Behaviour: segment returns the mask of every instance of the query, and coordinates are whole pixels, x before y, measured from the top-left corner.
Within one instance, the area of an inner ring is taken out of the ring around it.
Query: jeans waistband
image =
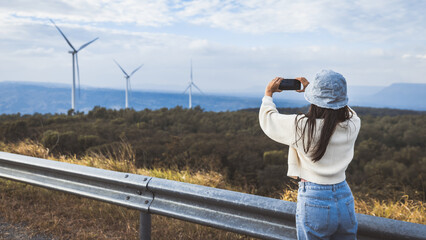
[[[340,188],[342,188],[348,186],[346,180],[336,184],[318,184],[311,182],[299,182],[299,187],[303,187],[304,189],[323,190],[330,190],[335,191]]]

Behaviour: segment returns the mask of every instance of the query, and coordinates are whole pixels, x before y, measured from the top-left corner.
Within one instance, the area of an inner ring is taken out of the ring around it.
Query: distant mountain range
[[[66,113],[70,108],[71,91],[70,86],[55,84],[20,82],[0,82],[0,114],[19,113],[23,114],[42,113]],[[394,84],[387,87],[352,87],[349,94],[351,106],[383,107],[426,111],[426,84]],[[250,94],[237,96],[213,94],[199,95],[201,94],[193,94],[193,106],[199,106],[207,111],[231,111],[248,108],[256,108],[260,106],[262,94]],[[79,95],[77,91],[76,110],[87,112],[97,106],[115,109],[124,108],[124,90],[96,88],[82,88]],[[188,107],[188,95],[177,93],[164,93],[149,91],[133,91],[130,97],[130,106],[136,110],[148,109],[171,108],[177,106]],[[308,104],[303,98],[303,94],[289,93],[274,95],[275,101],[278,107],[300,107]]]
[[[44,82],[40,84],[23,82],[0,82],[0,114],[21,113],[21,114],[44,113],[66,113],[71,107],[71,87],[53,84],[50,86]],[[125,95],[124,90],[93,88],[82,88],[80,92],[80,98],[77,90],[76,97],[76,110],[86,112],[90,111],[95,106],[100,106],[113,109],[119,109],[124,108],[124,103]],[[227,95],[193,94],[192,101],[193,106],[198,106],[207,111],[232,111],[240,109],[260,107],[261,101],[261,97],[236,97]],[[188,95],[181,93],[168,93],[137,91],[132,91],[129,97],[129,106],[135,110],[168,108],[172,108],[177,106],[188,107]],[[294,100],[278,100],[277,105],[288,107],[296,107],[306,105],[306,102]]]
[[[381,107],[403,109],[417,110],[426,111],[426,84],[416,84],[396,83],[386,87],[375,93],[370,95],[362,95],[357,97],[352,103],[352,105],[366,106],[373,107]]]
[[[384,108],[403,109],[419,111],[426,111],[426,84],[400,83],[396,83],[389,86],[348,86],[349,106],[356,106],[380,108]],[[274,99],[285,100],[294,100],[307,103],[303,95],[290,90],[289,92],[285,92],[274,95]],[[277,107],[285,107],[281,106],[277,103]]]

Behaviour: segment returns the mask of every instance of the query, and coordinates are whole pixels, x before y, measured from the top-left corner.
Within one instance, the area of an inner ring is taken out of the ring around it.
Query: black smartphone
[[[286,79],[282,80],[279,86],[279,89],[282,90],[300,90],[301,88],[301,82],[299,80],[295,79]]]

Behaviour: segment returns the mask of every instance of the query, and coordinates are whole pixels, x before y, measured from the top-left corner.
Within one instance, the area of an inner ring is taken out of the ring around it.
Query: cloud
[[[349,38],[374,40],[381,41],[398,37],[415,36],[425,40],[426,33],[425,22],[426,18],[423,12],[426,7],[426,1],[391,1],[385,0],[369,1],[365,0],[349,1],[320,0],[316,1],[307,0],[295,1],[289,0],[273,1],[253,0],[241,1],[237,3],[233,1],[211,1],[195,0],[181,3],[176,14],[180,19],[196,24],[236,31],[256,34],[273,33],[289,33],[312,32],[324,30],[334,34]]]
[[[37,55],[42,55],[51,54],[55,51],[54,50],[53,48],[48,48],[39,47],[35,48],[21,49],[15,51],[14,54],[21,55],[28,55],[32,56]]]
[[[204,0],[183,1],[169,0],[149,0],[145,1],[131,0],[112,1],[96,0],[87,1],[83,0],[68,1],[62,0],[46,0],[34,5],[29,0],[14,0],[0,3],[0,19],[25,18],[33,20],[45,20],[50,17],[62,24],[70,23],[97,26],[101,24],[111,25],[115,28],[126,27],[122,24],[134,24],[138,26],[146,26],[159,27],[171,25],[181,22],[238,32],[242,32],[254,34],[281,33],[297,33],[326,31],[332,34],[350,39],[382,41],[410,36],[426,40],[425,16],[426,2],[421,0],[406,1],[402,0],[359,0],[355,1],[349,0],[336,1],[332,0],[302,0],[298,1],[288,0],[248,0],[244,1]]]
[[[416,58],[423,59],[421,60],[426,60],[426,54],[421,55],[423,54],[420,54],[416,55]]]
[[[172,21],[172,17],[166,13],[169,13],[167,1],[161,0],[148,0],[144,1],[130,0],[115,1],[93,0],[89,1],[81,0],[66,1],[62,0],[46,0],[33,5],[31,1],[21,0],[14,0],[0,4],[1,12],[6,13],[10,16],[15,16],[19,18],[45,19],[50,18],[66,22],[91,23],[91,24],[100,23],[134,23],[141,26],[154,26],[167,25]]]
[[[426,54],[403,54],[402,57],[404,59],[415,59],[426,60]]]
[[[199,24],[208,25],[212,27],[220,28],[242,32],[255,33],[282,32],[302,32],[316,30],[313,21],[319,16],[314,12],[317,12],[312,4],[295,1],[243,1],[237,4],[230,1],[212,1],[208,3],[205,1],[198,0],[186,2],[182,5],[182,10],[177,13],[179,17],[195,24]],[[311,11],[311,14],[306,14]]]
[[[330,68],[343,73],[352,83],[370,85],[387,85],[391,81],[419,80],[426,72],[425,49],[423,45],[425,36],[424,17],[420,12],[424,3],[412,0],[409,5],[403,1],[333,1],[329,0],[311,1],[273,1],[269,0],[225,1],[216,0],[206,1],[138,1],[134,0],[112,1],[97,0],[85,1],[43,1],[39,4],[31,4],[31,1],[16,0],[0,2],[0,52],[0,70],[3,80],[47,81],[69,83],[71,78],[71,58],[67,44],[48,20],[52,17],[76,47],[96,37],[100,39],[82,51],[79,56],[82,84],[107,87],[123,87],[122,73],[111,60],[116,59],[126,70],[135,68],[144,62],[144,67],[135,75],[132,84],[135,89],[163,89],[165,85],[170,90],[183,91],[189,77],[189,62],[192,57],[194,66],[194,80],[203,91],[239,91],[250,86],[262,90],[269,79],[278,75],[295,77],[302,75],[311,77],[322,68]],[[324,32],[346,40],[330,42],[315,38],[305,39],[299,44],[297,39],[315,36],[323,37]],[[278,39],[285,37],[295,43],[278,44],[268,42],[269,35]],[[197,30],[202,29],[201,33],[194,34],[192,27]],[[212,28],[220,29],[216,32],[211,33]],[[218,32],[223,35],[210,37]]]

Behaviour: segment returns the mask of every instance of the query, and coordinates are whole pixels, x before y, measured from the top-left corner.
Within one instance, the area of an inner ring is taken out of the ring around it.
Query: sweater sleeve
[[[262,103],[259,114],[259,121],[261,128],[268,137],[277,142],[288,145],[290,146],[294,144],[295,134],[295,120],[297,115],[280,114],[276,108],[276,106],[273,102],[272,97],[264,96],[262,100]]]

